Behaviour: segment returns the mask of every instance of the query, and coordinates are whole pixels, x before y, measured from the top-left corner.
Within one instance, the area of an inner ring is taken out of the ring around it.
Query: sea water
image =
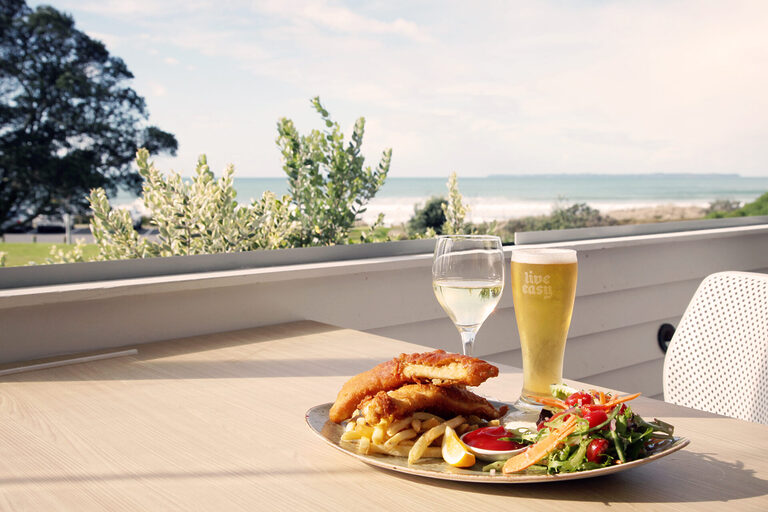
[[[558,204],[586,203],[604,213],[621,209],[649,207],[663,205],[707,207],[712,200],[725,199],[743,202],[752,201],[768,190],[768,177],[745,177],[735,174],[649,174],[641,175],[551,174],[547,175],[502,175],[482,177],[459,177],[458,184],[465,201],[470,207],[469,220],[473,222],[508,219],[526,216],[547,214]],[[407,178],[389,177],[382,188],[370,202],[362,217],[362,221],[371,222],[381,213],[385,213],[385,223],[390,225],[404,223],[414,214],[414,207],[421,206],[432,197],[447,197],[447,177],[423,178]],[[238,201],[245,204],[259,197],[268,189],[279,196],[288,192],[286,178],[244,178],[233,179]],[[132,201],[136,198],[122,193],[113,202],[120,205]]]

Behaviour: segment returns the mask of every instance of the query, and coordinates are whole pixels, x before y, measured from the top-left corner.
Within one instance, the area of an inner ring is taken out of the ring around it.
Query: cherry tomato
[[[581,391],[572,394],[565,399],[565,404],[572,407],[575,406],[585,405],[593,403],[593,399],[591,395],[586,392]]]
[[[586,453],[586,457],[589,462],[599,463],[601,458],[607,450],[609,445],[609,441],[601,438],[597,438],[592,440],[588,445]]]
[[[607,415],[605,411],[601,409],[592,409],[586,408],[582,414],[583,418],[587,420],[589,424],[589,428],[593,428],[603,423],[608,419]]]

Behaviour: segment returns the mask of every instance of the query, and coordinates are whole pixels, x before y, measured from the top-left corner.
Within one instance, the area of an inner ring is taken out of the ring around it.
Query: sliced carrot
[[[611,407],[625,402],[630,401],[640,396],[642,394],[639,392],[634,394],[616,398],[611,400],[604,405],[612,406]]]
[[[598,408],[607,411],[618,405],[623,403],[634,399],[641,395],[641,393],[635,393],[637,394],[627,395],[622,397],[610,398],[606,403],[602,404],[594,404],[587,407]]]
[[[599,404],[601,404],[601,405],[606,403],[606,396],[604,392],[602,391],[600,391],[598,396]]]
[[[564,410],[568,408],[564,401],[553,397],[540,397],[536,396],[534,397],[530,397],[534,400],[544,405],[558,408]]]
[[[557,448],[557,446],[577,428],[578,420],[572,416],[559,428],[554,430],[546,437],[530,447],[523,452],[507,460],[502,469],[504,474],[519,472],[531,466],[546,456],[551,452]]]

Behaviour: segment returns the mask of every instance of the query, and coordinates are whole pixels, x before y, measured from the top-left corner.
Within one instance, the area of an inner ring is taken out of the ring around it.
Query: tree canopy
[[[0,234],[16,221],[27,225],[36,216],[67,209],[72,213],[87,210],[89,190],[100,187],[113,195],[119,187],[138,193],[141,189],[141,176],[130,166],[138,148],[146,146],[152,153],[167,152],[174,154],[178,145],[175,136],[149,124],[145,100],[128,85],[133,76],[121,59],[110,55],[105,46],[76,28],[72,17],[49,6],[41,6],[33,10],[22,0],[2,0],[0,9]]]

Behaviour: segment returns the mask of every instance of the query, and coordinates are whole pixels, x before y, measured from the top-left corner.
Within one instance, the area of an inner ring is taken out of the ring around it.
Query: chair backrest
[[[742,272],[721,272],[709,276],[702,282],[687,308],[671,341],[664,362],[663,381],[664,399],[669,402],[750,421],[768,424],[768,275]]]

